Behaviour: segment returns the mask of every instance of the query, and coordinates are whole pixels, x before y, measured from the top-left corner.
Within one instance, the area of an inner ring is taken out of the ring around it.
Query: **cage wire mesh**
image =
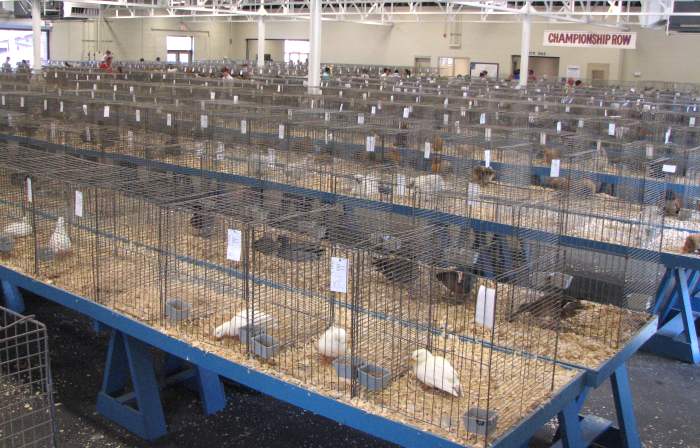
[[[56,447],[54,407],[47,331],[45,326],[31,317],[18,314],[0,306],[0,388],[3,398],[0,404],[0,445],[10,448],[37,447]]]

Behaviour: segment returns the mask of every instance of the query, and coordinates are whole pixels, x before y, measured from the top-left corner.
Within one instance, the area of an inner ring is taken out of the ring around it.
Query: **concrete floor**
[[[156,443],[146,443],[96,414],[94,403],[101,381],[107,341],[106,337],[93,334],[88,319],[45,300],[29,297],[27,301],[28,311],[47,325],[49,331],[60,446],[65,447],[220,447],[348,447],[388,447],[392,445],[237,385],[226,384],[229,404],[223,412],[207,417],[202,416],[197,396],[183,388],[169,389],[163,396],[170,433]],[[646,354],[638,354],[630,361],[629,370],[635,402],[635,409],[642,440],[646,447],[661,448],[700,447],[700,425],[697,419],[700,408],[700,368]],[[614,420],[615,415],[610,388],[607,384],[591,394],[585,411]]]

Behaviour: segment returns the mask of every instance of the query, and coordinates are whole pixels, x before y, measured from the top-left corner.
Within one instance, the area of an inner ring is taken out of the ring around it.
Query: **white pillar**
[[[40,0],[32,0],[32,6],[31,10],[32,16],[33,48],[33,62],[32,67],[35,73],[41,72],[41,56],[42,52],[41,43],[41,4]]]
[[[522,15],[522,27],[521,48],[520,71],[519,85],[523,87],[527,86],[528,79],[529,61],[531,26],[531,18],[529,14]]]
[[[257,66],[260,74],[262,74],[264,65],[265,37],[265,23],[263,17],[259,15],[257,26]]]
[[[319,94],[319,89],[321,77],[321,71],[320,67],[321,61],[321,0],[310,0],[310,30],[309,34],[310,42],[310,52],[308,62],[308,94]]]

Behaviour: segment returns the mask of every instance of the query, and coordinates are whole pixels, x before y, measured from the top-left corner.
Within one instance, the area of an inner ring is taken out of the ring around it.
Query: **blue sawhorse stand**
[[[19,314],[23,314],[25,310],[25,306],[23,298],[19,289],[17,286],[3,279],[0,281],[4,298],[5,307]]]
[[[220,411],[225,407],[226,401],[223,387],[219,376],[199,366],[191,366],[179,359],[170,355],[166,359],[166,378],[162,383],[158,383],[151,353],[148,346],[142,342],[117,330],[111,330],[107,359],[102,388],[98,396],[97,411],[104,416],[147,440],[153,440],[165,435],[167,431],[165,419],[160,397],[160,388],[178,383],[183,383],[195,389],[200,395],[205,414],[210,414]],[[130,381],[134,391],[125,391]]]
[[[559,427],[558,432],[559,438],[550,448],[586,448],[594,442],[606,447],[637,448],[642,447],[634,415],[632,397],[626,367],[624,363],[614,370],[610,378],[617,416],[620,427],[616,429],[609,420],[589,415],[579,415],[589,393],[594,388],[590,386],[586,387],[576,400],[569,403],[559,412],[558,417]]]
[[[658,332],[642,347],[647,351],[667,357],[695,364],[700,364],[700,349],[697,332],[696,321],[700,315],[700,272],[680,267],[669,267],[666,272],[659,287],[655,303],[651,311],[659,316]]]

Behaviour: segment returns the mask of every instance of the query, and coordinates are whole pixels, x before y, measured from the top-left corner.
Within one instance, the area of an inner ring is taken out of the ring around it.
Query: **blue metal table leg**
[[[148,349],[147,345],[117,330],[113,330],[110,340],[102,389],[98,395],[97,410],[102,415],[147,440],[154,440],[166,434],[167,430],[151,355]],[[133,393],[124,393],[130,379],[134,389]],[[136,401],[136,408],[129,405],[132,401]]]
[[[579,414],[579,406],[577,402],[569,402],[558,415],[559,429],[562,445],[565,448],[585,448],[585,446],[581,430]]]
[[[5,300],[5,307],[17,313],[23,314],[26,309],[22,295],[18,287],[11,283],[5,280],[0,280],[2,285],[2,289]]]
[[[694,317],[690,300],[688,285],[688,279],[686,275],[685,269],[677,268],[675,272],[676,278],[680,289],[682,302],[681,311],[683,318],[686,333],[691,353],[691,358],[693,363],[700,363],[700,350],[698,346],[698,341]]]
[[[204,412],[208,415],[218,412],[224,409],[226,405],[226,398],[222,382],[219,376],[210,370],[197,366],[197,382]]]
[[[637,448],[641,447],[641,443],[634,413],[633,404],[626,366],[623,364],[615,370],[610,379],[614,398],[621,439],[624,447],[629,448]]]
[[[177,382],[181,382],[187,387],[198,393],[202,402],[203,411],[207,416],[220,411],[226,406],[226,398],[223,384],[219,376],[209,370],[197,365],[192,365],[179,358],[168,354],[165,361],[164,368],[166,377],[178,377],[183,378]],[[191,372],[191,375],[182,375],[187,372]]]

